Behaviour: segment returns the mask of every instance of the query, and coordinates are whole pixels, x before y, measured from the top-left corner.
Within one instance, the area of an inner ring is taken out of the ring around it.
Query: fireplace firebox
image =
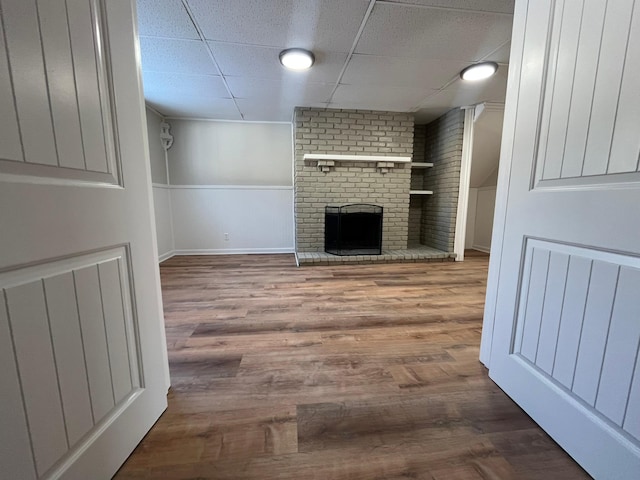
[[[340,206],[325,206],[325,252],[336,255],[380,255],[382,251],[382,233],[383,207],[369,204],[351,204]]]

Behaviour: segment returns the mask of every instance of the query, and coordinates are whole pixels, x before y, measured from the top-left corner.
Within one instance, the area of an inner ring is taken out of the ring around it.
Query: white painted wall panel
[[[113,127],[111,119],[110,92],[106,76],[106,42],[100,31],[102,27],[98,0],[70,0],[66,2],[53,2],[34,0],[21,2],[13,1],[3,3],[3,31],[0,40],[0,108],[2,115],[0,122],[0,169],[12,174],[24,174],[47,178],[69,178],[112,183],[117,175],[114,149],[106,146],[113,144]],[[16,165],[14,161],[24,161],[28,164]]]
[[[139,383],[136,330],[133,320],[124,248],[64,259],[0,273],[0,377],[3,386],[0,414],[0,477],[8,464],[11,473],[22,472],[14,478],[44,478],[53,466],[91,443],[88,436],[105,416],[114,414],[114,394],[117,402],[128,396]]]
[[[640,440],[640,357],[639,352],[636,352],[636,359],[634,373],[632,384],[627,402],[625,417],[623,425],[624,430],[635,437],[636,439]]]
[[[620,90],[620,100],[617,113],[611,155],[609,163],[609,173],[631,172],[640,168],[639,160],[640,148],[640,135],[638,135],[638,125],[640,125],[640,83],[640,48],[636,48],[640,43],[640,5],[635,5],[629,37],[629,46],[622,78],[622,82]]]
[[[171,191],[167,188],[154,186],[153,191],[155,222],[157,238],[157,242],[159,258],[164,258],[174,250],[173,233],[171,219]]]
[[[600,35],[604,23],[606,2],[594,1],[585,1],[578,47],[569,118],[564,156],[561,173],[561,177],[576,177],[581,176],[588,132],[588,128],[598,63],[598,53],[600,49]],[[560,156],[554,161],[563,161]]]
[[[159,116],[148,108],[146,108],[146,118],[151,170],[152,183],[165,185],[168,183],[165,156],[165,152],[162,146],[160,136],[160,132],[162,120]]]
[[[6,52],[3,22],[0,22],[0,112],[3,112],[0,116],[0,159],[4,159],[18,161],[23,161],[23,154],[21,144],[20,135],[13,94],[13,89]]]
[[[69,442],[72,446],[93,427],[93,420],[87,375],[84,348],[77,309],[76,294],[72,274],[69,272],[64,274],[44,280],[48,310],[61,394]]]
[[[496,187],[484,187],[477,190],[476,215],[474,226],[474,232],[473,237],[474,243],[474,247],[486,251],[490,250],[493,226],[494,214],[496,198]]]
[[[571,390],[589,404],[594,406],[600,377],[602,364],[617,282],[619,267],[611,263],[600,261],[594,261],[591,276],[586,306],[573,386]]]
[[[78,300],[78,307],[85,350],[92,408],[95,422],[99,422],[114,406],[114,396],[110,368],[109,354],[107,344],[98,272],[97,266],[90,266],[74,271],[74,277]]]
[[[177,120],[169,120],[175,140],[169,152],[169,176],[173,185],[257,185],[292,186],[292,133],[290,124],[227,122],[216,122]]]
[[[103,120],[103,113],[100,99],[96,57],[95,34],[92,28],[93,21],[90,5],[86,0],[67,0],[67,9],[69,21],[71,42],[75,68],[75,73],[85,156],[86,168],[91,171],[102,172],[109,172],[108,168]]]
[[[568,270],[569,256],[565,254],[556,252],[551,252],[549,262],[549,269],[547,275],[546,287],[540,332],[538,340],[538,345],[535,364],[540,368],[547,373],[551,374],[553,367],[559,331],[560,318],[561,316]]]
[[[582,176],[606,174],[611,146],[620,91],[620,85],[627,49],[629,33],[629,24],[633,8],[634,0],[615,0],[606,3],[606,19],[601,41],[600,54],[598,61],[598,71],[592,104],[584,162]]]
[[[591,260],[577,256],[571,256],[569,263],[560,326],[553,370],[553,377],[566,387],[571,389],[575,370],[586,302],[591,273]]]
[[[584,248],[530,239],[526,251],[520,307],[518,319],[515,350],[532,364],[567,388],[604,416],[633,435],[637,435],[637,428],[625,420],[629,414],[633,417],[638,415],[633,398],[637,395],[635,383],[637,357],[640,347],[640,324],[637,319],[640,312],[640,269],[636,258],[606,252],[590,251]]]
[[[547,276],[550,258],[550,251],[541,249],[534,249],[531,256],[531,267],[529,281],[527,287],[526,304],[526,309],[524,315],[524,323],[520,353],[531,362],[535,363],[539,335],[546,287]]]
[[[471,249],[474,244],[475,226],[476,216],[478,188],[469,188],[469,196],[467,218],[466,232],[465,243],[465,249]]]
[[[622,425],[628,398],[619,392],[629,392],[635,365],[628,360],[636,356],[640,339],[640,270],[626,267],[621,267],[618,281],[618,285],[609,328],[601,376],[596,403],[596,409],[604,414],[618,425]]]
[[[3,438],[8,440],[0,443],[0,464],[4,471],[12,472],[19,478],[26,480],[36,480],[36,474],[21,393],[21,387],[16,364],[12,338],[7,313],[4,292],[0,292],[0,366],[0,383],[3,387],[2,396],[2,408],[0,408],[0,430],[3,434]]]
[[[50,94],[51,110],[54,126],[59,162],[60,166],[79,169],[84,169],[84,155],[82,147],[82,137],[78,112],[76,90],[68,27],[66,7],[59,2],[44,1],[38,0],[39,16],[47,77]]]
[[[293,188],[264,189],[248,187],[190,188],[173,187],[171,191],[172,214],[175,239],[176,252],[228,253],[241,252],[293,252]],[[225,242],[224,233],[229,233],[229,240]]]
[[[575,57],[578,45],[584,0],[567,0],[558,8],[563,8],[562,20],[557,57],[557,67],[555,74],[551,103],[547,141],[544,153],[545,157],[543,178],[559,178],[561,174],[562,162],[567,131],[566,126],[571,104],[571,95],[576,64]]]
[[[35,2],[21,1],[10,1],[2,4],[6,37],[18,115],[22,128],[22,139],[27,162],[51,165],[58,165],[45,73],[36,6]]]
[[[635,47],[640,39],[640,10],[633,0],[606,2],[595,0],[565,0],[556,4],[556,18],[562,13],[561,22],[556,21],[550,47],[550,56],[554,67],[547,78],[538,149],[541,161],[537,179],[556,180],[562,178],[591,177],[588,183],[599,182],[598,177],[610,174],[636,172],[640,167],[640,140],[637,134],[637,125],[640,120],[640,94],[635,86],[640,82],[640,55]]]
[[[10,288],[5,290],[22,388],[38,475],[42,476],[68,449],[63,412],[57,379],[56,363],[53,353],[46,305],[42,281],[35,281],[30,283]]]
[[[131,392],[132,384],[127,336],[125,322],[122,286],[120,280],[120,267],[117,260],[111,260],[98,266],[101,296],[102,300],[105,326],[115,404],[120,401]]]

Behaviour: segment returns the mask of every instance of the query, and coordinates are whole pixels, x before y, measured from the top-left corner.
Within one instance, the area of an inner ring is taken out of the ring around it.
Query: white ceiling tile
[[[451,109],[450,107],[427,107],[419,110],[414,113],[414,117],[416,124],[426,124],[436,119]]]
[[[471,62],[479,59],[491,52],[511,38],[512,16],[498,15],[476,12],[422,8],[401,4],[378,4],[374,8],[356,49],[356,53],[404,57],[436,59]]]
[[[442,61],[424,60],[408,58],[367,55],[360,55],[356,54],[351,59],[342,79],[342,83],[349,84],[365,84],[387,86],[407,86],[425,88],[440,88],[454,77],[459,74],[460,70],[468,65],[466,62],[454,61]]]
[[[243,114],[245,120],[252,121],[281,121],[288,122],[292,120],[295,104],[284,104],[264,98],[260,100],[237,99],[238,104]]]
[[[207,39],[211,40],[278,47],[292,47],[305,48],[318,52],[348,52],[352,45],[370,0],[235,0],[231,1],[189,0],[189,4],[199,25]]]
[[[513,14],[515,0],[389,0],[393,3],[413,4],[417,5],[441,7],[462,9],[467,10]]]
[[[447,107],[451,108],[455,107],[471,105],[483,102],[488,102],[503,103],[505,99],[507,79],[507,68],[501,67],[496,75],[487,80],[476,82],[466,82],[458,80],[450,86],[426,99],[420,107]]]
[[[175,95],[160,102],[150,101],[151,106],[167,116],[194,118],[205,118],[235,120],[240,120],[241,117],[232,99],[203,98],[196,96],[191,96],[177,92]]]
[[[488,60],[493,61],[499,63],[505,63],[503,64],[509,63],[510,53],[510,46],[512,45],[508,42],[493,53],[486,57],[484,60]]]
[[[176,73],[158,72],[149,71],[143,73],[143,78],[145,97],[155,100],[165,98],[169,98],[177,92],[183,92],[188,95],[195,96],[218,98],[231,98],[220,76],[208,75],[185,75]]]
[[[315,83],[321,83],[336,82],[346,59],[346,54],[316,54],[316,62],[310,70],[302,72],[295,72],[287,70],[280,64],[279,59],[280,49],[274,48],[209,42],[215,57],[224,75],[239,76],[247,76],[278,79],[283,78],[299,79]]]
[[[198,34],[185,9],[180,0],[137,0],[137,11],[139,31],[139,35],[155,36],[188,39],[199,39]]]
[[[361,108],[380,110],[385,109],[393,111],[408,111],[415,107],[430,93],[431,89],[417,88],[397,88],[362,84],[356,85],[339,85],[332,99],[332,104],[341,105],[345,105],[336,108],[350,108],[349,105],[357,104]]]
[[[304,106],[312,103],[327,101],[333,90],[334,84],[321,84],[311,83],[292,78],[285,78],[281,80],[250,77],[240,77],[228,76],[226,79],[234,97],[246,99],[270,99],[278,101],[287,101],[288,104],[294,104]]]
[[[398,104],[391,104],[381,100],[370,103],[335,102],[327,103],[326,108],[337,109],[358,110],[384,111],[389,112],[407,112],[409,109],[404,106],[398,106]],[[318,107],[325,107],[323,104]]]
[[[251,120],[290,121],[293,106],[322,106],[399,111],[417,110],[418,121],[432,120],[451,108],[485,101],[504,102],[507,67],[501,66],[497,76],[480,84],[463,83],[457,79],[458,72],[465,66],[484,57],[502,64],[508,62],[513,0],[389,0],[377,2],[353,56],[333,97],[329,99],[370,0],[187,0],[197,21],[210,39],[209,45],[245,118]],[[223,82],[203,43],[197,40],[197,34],[180,0],[137,0],[140,20],[142,62],[146,100],[167,115],[239,120],[240,115]],[[309,48],[317,55],[316,64],[308,72],[291,72],[281,67],[278,56],[282,49],[294,46]],[[453,83],[444,90],[437,91],[453,79]]]
[[[203,42],[190,40],[180,40],[151,37],[140,37],[140,41],[143,71],[173,72],[187,74],[214,75],[218,73],[208,54]]]

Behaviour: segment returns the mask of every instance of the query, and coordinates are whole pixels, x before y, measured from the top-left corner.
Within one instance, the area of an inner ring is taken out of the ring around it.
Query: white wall
[[[149,149],[151,169],[152,183],[165,185],[168,183],[164,149],[163,149],[160,137],[160,125],[163,119],[147,107],[146,111],[147,129],[149,141]]]
[[[467,221],[466,230],[465,245],[465,249],[469,249],[473,248],[475,233],[476,210],[477,208],[477,196],[478,188],[469,188],[469,197],[468,202]]]
[[[489,186],[476,189],[477,191],[476,210],[472,248],[478,250],[490,252],[494,214],[496,195],[496,186]]]
[[[472,155],[472,160],[470,178],[470,187],[477,188],[483,186],[487,186],[490,180],[492,185],[496,185],[501,142],[504,113],[504,106],[495,104],[485,104],[484,108],[474,123],[474,137]]]
[[[169,191],[175,254],[274,253],[294,252],[292,124],[168,119],[175,142],[168,152],[168,164],[170,183]]]
[[[153,190],[155,220],[159,260],[161,261],[173,254],[174,248],[173,232],[171,218],[171,193],[169,189],[168,182],[165,153],[160,138],[160,124],[163,119],[147,107],[146,109],[147,129],[149,141],[149,149]]]
[[[204,186],[206,187],[175,187],[171,189],[172,197],[176,253],[181,254],[261,253],[284,253],[293,251],[293,190],[287,187],[254,187]]]
[[[465,248],[489,252],[491,244],[491,233],[493,225],[493,217],[495,205],[495,196],[504,112],[504,105],[486,104],[479,116],[474,123],[474,137],[472,157]]]
[[[161,261],[173,255],[174,251],[173,227],[171,220],[171,191],[168,186],[156,185],[153,186],[153,192],[156,230],[159,259]]]
[[[249,185],[292,186],[292,137],[291,124],[206,121],[190,120],[170,120],[174,143],[168,154],[171,183],[175,185]]]

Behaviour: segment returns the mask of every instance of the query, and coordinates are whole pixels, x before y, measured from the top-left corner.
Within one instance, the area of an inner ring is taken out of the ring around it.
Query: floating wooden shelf
[[[433,193],[433,191],[425,190],[410,190],[410,194],[413,195],[432,195]]]

